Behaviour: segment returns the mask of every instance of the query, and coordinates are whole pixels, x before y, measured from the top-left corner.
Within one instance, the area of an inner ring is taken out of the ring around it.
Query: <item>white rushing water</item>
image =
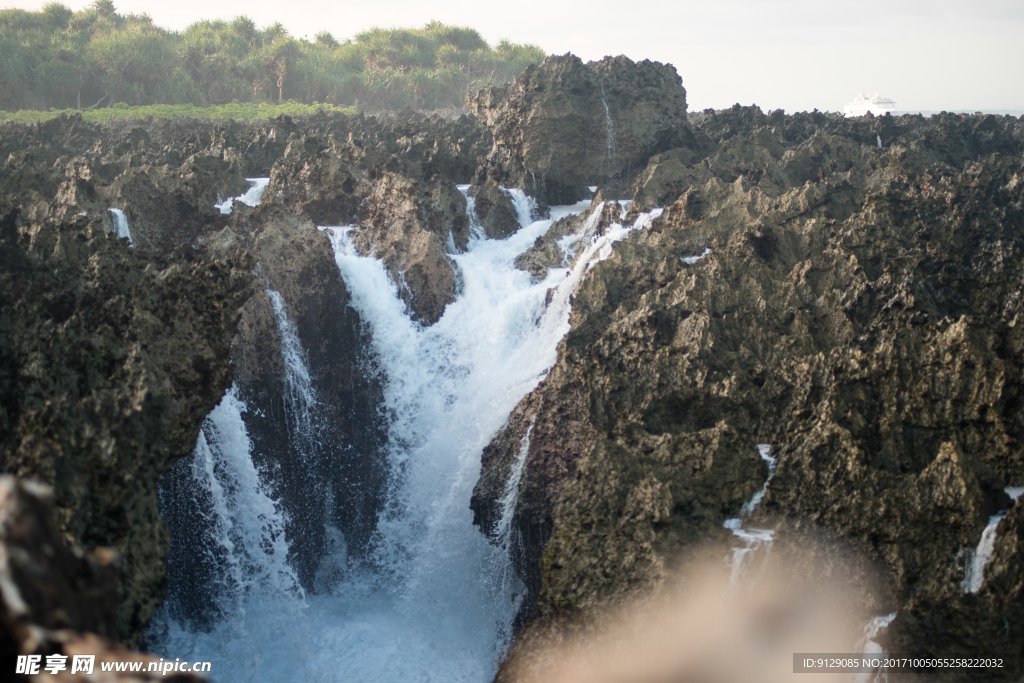
[[[294,435],[300,442],[300,452],[306,453],[304,447],[315,437],[313,425],[313,409],[317,402],[306,358],[306,354],[300,343],[296,326],[289,316],[287,307],[280,293],[268,287],[266,291],[274,311],[279,334],[281,352],[285,365],[285,399]]]
[[[963,593],[977,593],[982,587],[984,580],[984,571],[994,551],[999,523],[1008,515],[1008,510],[1003,510],[994,515],[990,516],[988,523],[983,531],[977,547],[973,551],[961,587]],[[1024,491],[1024,487],[1007,487],[1003,490],[1016,503]]]
[[[127,239],[130,246],[133,246],[133,242],[126,215],[121,208],[110,208],[108,209],[114,218],[114,222],[118,238]]]
[[[711,253],[710,248],[705,248],[704,252],[699,255],[684,257],[680,258],[682,262],[687,265],[692,265],[696,263]]]
[[[965,593],[978,593],[984,581],[984,570],[993,553],[999,524],[1008,514],[1004,511],[990,517],[989,521],[983,531],[980,541],[973,553],[960,589]]]
[[[569,329],[570,296],[590,266],[610,253],[610,244],[636,228],[648,227],[655,214],[645,214],[631,227],[614,225],[585,245],[572,268],[555,269],[540,283],[513,266],[514,259],[550,227],[552,219],[533,222],[505,240],[487,240],[474,233],[466,253],[452,255],[465,286],[437,323],[426,328],[414,322],[380,261],[354,254],[348,228],[326,228],[352,303],[369,329],[384,388],[384,416],[389,425],[390,484],[368,558],[346,558],[343,543],[325,561],[340,578],[315,594],[304,595],[292,585],[267,582],[244,593],[209,633],[191,633],[172,623],[159,648],[169,656],[212,661],[217,680],[386,682],[451,681],[489,682],[509,641],[513,619],[524,590],[508,559],[514,511],[532,429],[524,437],[504,490],[494,539],[487,539],[472,522],[469,500],[479,475],[481,451],[506,420],[518,401],[538,384],[556,360],[556,345]],[[287,365],[294,365],[291,390],[303,395],[303,354],[281,298],[270,289]],[[246,543],[260,548],[261,533],[283,543],[282,523],[245,530]],[[240,417],[231,459],[252,462]],[[529,221],[532,199],[510,190],[519,217]],[[246,484],[250,498],[264,491],[254,469]],[[266,499],[259,520],[278,519],[273,501]],[[248,573],[267,573],[263,564]]]
[[[248,191],[239,196],[227,199],[214,205],[221,213],[226,215],[232,212],[234,202],[238,201],[250,207],[255,207],[259,205],[263,194],[270,180],[269,178],[247,178],[246,180],[250,183],[250,187]]]
[[[515,188],[510,189],[506,188],[501,188],[502,192],[507,195],[510,199],[516,212],[520,226],[528,226],[532,223],[537,210],[537,205],[535,200],[526,194],[523,190]]]
[[[863,634],[856,646],[857,650],[863,654],[874,657],[878,657],[885,654],[882,647],[874,640],[882,629],[887,627],[896,617],[896,612],[886,615],[872,618],[865,626]],[[868,683],[880,673],[884,676],[884,671],[860,672],[854,679],[854,683]]]
[[[500,547],[507,549],[511,546],[513,529],[512,524],[515,508],[529,450],[535,420],[534,416],[526,433],[520,441],[520,447],[515,461],[499,503],[501,512],[499,521],[495,531],[494,535]]]
[[[228,616],[207,633],[191,633],[164,611],[153,621],[156,629],[167,629],[161,647],[170,656],[218,663],[217,671],[231,671],[217,678],[247,680],[287,680],[295,656],[283,657],[285,651],[306,652],[309,623],[304,619],[309,603],[289,560],[290,549],[286,540],[286,516],[274,500],[267,485],[267,475],[257,471],[252,459],[253,447],[241,415],[248,410],[233,387],[206,420],[192,458],[192,484],[204,490],[212,505],[207,514],[207,538],[192,540],[195,546],[218,557],[219,574],[214,579],[219,614]],[[313,435],[312,412],[316,402],[306,358],[282,296],[270,287],[266,289],[275,316],[285,368],[285,400],[292,440],[300,454],[307,457]],[[280,658],[284,667],[267,658],[268,653]]]
[[[615,170],[616,152],[615,127],[612,119],[610,115],[610,109],[607,100],[603,78],[600,85],[602,103],[604,110],[606,122],[606,161],[608,168],[608,178],[611,179]]]
[[[205,517],[213,552],[218,558],[219,571],[214,588],[217,611],[229,618],[216,624],[209,633],[193,633],[168,617],[166,606],[154,619],[154,631],[166,630],[158,643],[167,656],[188,660],[215,662],[213,670],[220,680],[272,680],[281,665],[275,661],[277,654],[289,648],[303,648],[302,632],[278,628],[283,621],[299,623],[307,608],[306,597],[289,562],[284,517],[252,461],[252,446],[242,416],[247,409],[233,386],[205,420],[191,462],[192,480],[211,502],[210,509],[193,511]],[[269,652],[264,646],[273,640],[279,644]],[[198,547],[204,544],[198,539],[191,539]]]
[[[734,589],[745,570],[745,564],[754,553],[763,547],[769,550],[774,537],[774,531],[763,529],[743,529],[743,517],[749,516],[758,506],[766,493],[768,485],[774,475],[777,462],[776,458],[770,455],[771,444],[758,444],[757,448],[760,456],[768,468],[768,476],[760,489],[742,506],[739,517],[728,519],[723,523],[723,527],[730,530],[734,536],[743,542],[743,546],[733,548],[730,563],[730,587]]]
[[[481,239],[485,238],[484,231],[479,219],[476,209],[475,197],[469,196],[468,191],[471,186],[468,184],[461,184],[456,186],[466,199],[466,211],[469,222],[470,236],[476,239]],[[449,253],[456,253],[454,239],[449,231],[448,241],[449,241],[448,247]]]

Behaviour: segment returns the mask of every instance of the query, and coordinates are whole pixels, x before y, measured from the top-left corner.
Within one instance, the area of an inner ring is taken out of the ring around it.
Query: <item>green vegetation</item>
[[[83,111],[74,109],[56,110],[21,110],[12,113],[0,111],[0,121],[12,121],[18,123],[32,123],[55,118],[63,114],[70,116],[80,113],[86,121],[103,122],[114,119],[187,116],[201,118],[247,120],[274,118],[281,115],[296,116],[314,114],[319,110],[353,114],[358,111],[353,107],[340,107],[328,104],[316,103],[309,105],[289,101],[282,103],[240,103],[236,102],[208,107],[197,107],[191,104],[177,105],[160,104],[131,107],[122,103],[116,103],[112,106]]]
[[[260,29],[248,17],[194,23],[180,34],[155,26],[148,15],[118,15],[111,0],[97,0],[88,8],[77,13],[55,1],[37,12],[14,9],[0,10],[0,109],[49,109],[98,110],[120,102],[129,105],[192,105],[205,108],[232,103],[315,103],[375,109],[462,107],[465,95],[491,82],[506,83],[529,64],[539,62],[545,54],[537,47],[503,41],[492,49],[475,30],[433,22],[420,29],[372,29],[341,42],[325,30],[312,41],[292,38],[280,23]]]

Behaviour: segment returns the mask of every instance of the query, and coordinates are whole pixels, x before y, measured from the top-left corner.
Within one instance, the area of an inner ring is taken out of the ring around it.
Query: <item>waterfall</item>
[[[754,552],[763,547],[769,550],[774,536],[774,530],[756,529],[744,529],[742,525],[742,517],[749,516],[757,507],[765,495],[769,483],[774,475],[777,462],[776,458],[770,455],[771,444],[758,444],[757,448],[760,456],[767,465],[768,469],[768,476],[760,489],[742,506],[739,517],[727,519],[723,524],[724,528],[728,529],[743,543],[742,547],[733,548],[730,561],[730,588],[734,588],[744,572],[744,567],[748,558],[752,557]]]
[[[118,238],[127,239],[129,243],[129,246],[133,246],[133,242],[126,216],[122,209],[116,208],[109,208],[108,210],[113,214],[115,226]]]
[[[520,486],[530,446],[530,438],[534,427],[535,417],[533,417],[525,435],[521,439],[518,453],[504,490],[503,495],[499,502],[501,512],[494,536],[500,546],[507,549],[511,548],[512,536],[512,523],[516,505],[518,501]]]
[[[284,521],[276,504],[268,495],[251,458],[252,447],[242,417],[247,407],[237,396],[237,389],[233,386],[205,421],[193,455],[192,471],[197,485],[209,492],[213,505],[212,525],[217,545],[224,550],[230,568],[228,572],[228,592],[235,601],[243,600],[247,593],[263,588],[276,594],[302,600],[303,593],[290,566],[286,563],[287,549],[283,528]]]
[[[523,190],[516,188],[501,188],[501,191],[508,196],[511,201],[516,212],[520,227],[526,227],[533,223],[533,218],[537,213],[537,207],[536,200],[532,197],[526,194]]]
[[[338,457],[340,444],[332,444],[324,425],[307,360],[307,354],[300,341],[296,324],[291,318],[284,297],[267,285],[266,290],[275,318],[281,355],[284,363],[283,396],[285,422],[288,432],[289,454],[277,454],[274,470],[268,474],[271,488],[280,493],[278,500],[288,516],[287,532],[291,561],[305,585],[318,588],[323,577],[342,572],[348,547],[344,533],[335,526],[336,503],[334,485],[338,481],[340,464]],[[324,564],[325,556],[331,552],[328,546],[333,547],[335,555]]]
[[[471,186],[468,184],[457,185],[457,189],[462,193],[466,200],[466,211],[469,223],[470,233],[471,237],[475,239],[485,239],[485,234],[476,209],[475,197],[470,196],[468,192]],[[454,241],[449,232],[449,237],[454,247]],[[449,248],[449,253],[455,253],[455,249]]]
[[[239,196],[227,199],[219,203],[215,204],[215,208],[219,209],[221,213],[226,215],[232,212],[234,201],[238,201],[250,207],[255,207],[259,205],[263,194],[270,180],[269,178],[247,178],[246,180],[250,183],[250,187],[248,191]]]
[[[300,444],[300,451],[308,459],[311,443],[315,439],[313,423],[313,411],[317,401],[306,359],[306,355],[299,340],[296,325],[289,317],[286,304],[279,292],[267,287],[266,291],[271,302],[280,338],[280,347],[285,366],[285,399],[293,433]]]
[[[525,463],[529,433],[524,439],[501,501],[503,513],[496,539],[488,539],[473,525],[468,503],[479,474],[481,452],[524,394],[534,389],[557,359],[557,343],[569,329],[570,296],[603,245],[626,235],[632,228],[619,227],[588,248],[572,270],[558,269],[540,283],[514,267],[514,259],[550,227],[552,220],[535,221],[504,240],[472,240],[467,253],[452,255],[466,283],[462,292],[437,323],[425,328],[411,321],[396,289],[379,260],[355,255],[349,233],[353,228],[325,228],[335,248],[337,261],[354,306],[371,330],[373,347],[385,381],[384,405],[389,424],[391,475],[388,499],[379,521],[373,557],[364,569],[336,587],[329,603],[345,617],[323,626],[323,640],[333,652],[332,660],[351,681],[428,680],[489,681],[511,637],[511,626],[524,590],[507,557],[511,539],[511,517]],[[556,290],[549,304],[544,304],[549,287]],[[520,217],[529,203],[518,201]]]
[[[606,122],[606,162],[608,166],[608,180],[611,181],[614,175],[616,155],[615,134],[614,122],[611,117],[604,84],[603,78],[600,83],[601,95],[602,103],[604,110]]]
[[[191,465],[196,488],[219,489],[215,529],[217,560],[210,571],[233,588],[212,621],[198,628],[164,610],[151,638],[161,653],[214,662],[214,674],[239,680],[380,682],[442,680],[481,683],[491,680],[508,645],[524,588],[510,561],[509,550],[515,542],[511,525],[533,429],[527,429],[503,494],[497,534],[489,539],[473,524],[469,501],[479,475],[481,453],[523,396],[537,386],[557,359],[557,343],[569,330],[570,298],[590,266],[610,253],[611,243],[649,225],[660,210],[642,216],[631,226],[614,225],[588,243],[571,268],[555,269],[541,283],[514,267],[514,259],[551,227],[552,220],[534,221],[505,240],[472,239],[467,252],[452,255],[465,284],[440,320],[427,328],[412,320],[395,282],[378,259],[356,255],[347,228],[322,228],[329,237],[352,304],[366,325],[383,389],[382,417],[388,425],[389,482],[370,547],[359,557],[347,557],[343,529],[325,529],[329,556],[323,557],[313,593],[304,593],[289,562],[294,553],[293,523],[270,495],[276,468],[257,473],[241,416],[245,408],[233,390],[223,403],[234,411],[231,444],[206,429]],[[303,433],[317,435],[317,401],[293,323],[281,294],[268,287],[286,368],[285,397],[293,446],[302,452]],[[248,473],[243,482],[224,484],[218,457],[230,457],[231,467]],[[531,202],[511,193],[522,218]],[[222,419],[220,406],[207,423]],[[585,207],[560,208],[563,215]],[[228,524],[235,535],[219,531]]]
[[[978,593],[984,581],[984,571],[994,551],[998,530],[999,523],[1007,516],[1009,510],[1003,510],[989,517],[988,523],[984,529],[978,544],[971,554],[971,558],[961,585],[961,590],[965,593]],[[1006,487],[1003,491],[1016,503],[1024,491],[1024,487]]]
[[[283,392],[291,443],[302,459],[299,480],[288,483],[302,487],[301,503],[288,515],[271,490],[279,468],[271,472],[259,472],[252,461],[253,449],[242,415],[248,410],[234,386],[207,418],[186,472],[175,483],[186,488],[185,494],[170,495],[166,479],[161,491],[162,505],[175,533],[184,539],[186,549],[173,552],[167,572],[172,589],[166,606],[154,621],[150,636],[159,649],[176,656],[183,654],[228,665],[243,678],[278,679],[289,675],[263,656],[272,654],[287,666],[293,665],[294,652],[304,652],[308,633],[303,619],[309,604],[293,564],[297,555],[306,562],[319,547],[308,538],[320,538],[326,527],[331,499],[319,477],[323,469],[317,461],[315,418],[316,398],[304,351],[282,295],[268,286],[266,290],[274,313],[284,365]],[[194,605],[198,596],[209,596],[215,602],[214,609]],[[204,519],[189,519],[198,509]],[[334,545],[345,545],[342,537]]]
[[[1007,511],[1001,511],[1000,513],[990,516],[989,521],[983,531],[980,541],[973,553],[961,586],[962,593],[978,593],[984,581],[984,570],[993,553],[999,524],[1006,516]]]
[[[521,542],[513,526],[514,515],[520,492],[520,488],[530,447],[530,440],[536,418],[533,417],[525,435],[521,438],[517,455],[499,503],[500,515],[493,533],[493,540],[503,553],[498,569],[497,583],[501,593],[510,596],[509,614],[513,617],[518,613],[526,590],[511,564],[512,554],[521,550]],[[511,636],[509,624],[502,624],[505,630],[499,636],[508,642]]]
[[[630,209],[633,202],[633,199],[625,199],[623,200],[618,200],[620,208],[620,221],[625,220],[628,215]]]
[[[290,648],[301,647],[301,632],[277,630],[281,622],[292,622],[307,609],[306,596],[287,558],[289,550],[284,531],[286,520],[252,461],[252,445],[241,415],[248,409],[233,386],[205,420],[192,457],[180,463],[189,484],[188,495],[171,497],[162,485],[161,504],[170,521],[186,519],[202,532],[179,541],[185,547],[171,554],[168,570],[172,593],[153,621],[148,637],[169,656],[217,662],[232,680],[273,679],[276,659]],[[196,592],[213,602],[216,618],[205,633],[187,618],[183,605]],[[206,566],[208,585],[198,585],[188,573],[188,565]],[[277,639],[278,647],[269,651],[265,646],[269,638]]]
[[[592,210],[578,233],[564,235],[557,241],[557,245],[562,255],[562,266],[569,265],[575,257],[577,246],[585,238],[590,237],[592,241],[596,241],[596,229],[603,213],[605,202],[599,202]]]
[[[745,503],[740,512],[741,516],[747,516],[755,510],[765,495],[769,484],[775,472],[777,462],[776,458],[770,455],[770,444],[757,444],[759,455],[766,464],[768,468],[768,475],[761,489],[753,495],[751,499]]]

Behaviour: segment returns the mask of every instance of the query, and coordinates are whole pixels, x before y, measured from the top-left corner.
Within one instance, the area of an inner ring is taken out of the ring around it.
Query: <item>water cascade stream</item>
[[[259,178],[249,178],[245,179],[251,184],[249,190],[239,196],[227,199],[215,205],[216,208],[220,210],[221,214],[231,214],[234,202],[238,201],[250,207],[257,207],[260,203],[264,192],[271,179],[264,177]]]
[[[122,239],[127,239],[131,247],[133,242],[126,215],[121,208],[109,208],[110,213],[113,215],[117,236]]]
[[[569,329],[570,297],[590,266],[609,255],[611,243],[649,225],[661,210],[642,215],[633,226],[613,225],[587,243],[571,268],[553,269],[541,283],[513,266],[514,259],[550,227],[553,220],[530,221],[533,200],[512,189],[510,193],[524,227],[505,240],[484,240],[475,230],[466,253],[452,255],[465,286],[437,323],[426,328],[414,321],[380,260],[355,254],[347,227],[325,227],[353,305],[369,328],[384,387],[384,419],[388,420],[390,481],[370,549],[365,556],[347,558],[343,542],[322,562],[332,567],[333,583],[305,595],[293,581],[259,581],[231,594],[236,599],[206,631],[188,628],[165,613],[162,632],[155,637],[159,650],[175,657],[208,660],[230,680],[319,681],[489,681],[508,644],[523,588],[510,563],[511,521],[530,439],[527,432],[505,492],[495,538],[488,539],[473,524],[468,502],[479,473],[481,451],[524,395],[536,387],[556,360],[556,345]],[[232,463],[248,462],[250,477],[224,493],[231,502],[213,510],[213,516],[244,509],[251,497],[263,495],[256,528],[237,528],[240,540],[215,548],[223,556],[232,556],[238,547],[272,547],[275,552],[258,556],[242,576],[262,576],[281,563],[284,521],[252,464],[251,450],[240,418],[233,428],[237,438],[219,451]],[[299,416],[316,401],[305,389],[303,354],[282,299],[269,290],[289,371],[286,379],[289,409]],[[219,467],[197,467],[202,439],[192,463],[197,488],[212,488]],[[236,398],[225,398],[239,416],[244,408]],[[555,216],[585,208],[556,209]],[[230,513],[222,524],[235,524]]]
[[[608,177],[609,183],[612,179],[615,171],[615,166],[617,154],[615,139],[615,126],[610,114],[610,109],[608,103],[603,78],[600,83],[602,106],[603,104],[606,122],[606,161],[608,168]]]
[[[1008,510],[1003,510],[990,517],[977,546],[972,553],[961,587],[963,593],[977,593],[981,588],[984,581],[984,571],[994,551],[999,523],[1008,515]],[[1005,492],[1016,502],[1024,491],[1024,487],[1005,487]]]
[[[285,398],[288,414],[291,419],[293,439],[299,441],[300,452],[307,456],[309,451],[309,442],[314,439],[313,410],[317,401],[305,356],[295,324],[289,317],[287,307],[280,293],[268,287],[266,291],[274,311],[281,344],[281,352],[285,365]]]
[[[201,516],[202,537],[185,539],[185,555],[173,549],[167,566],[172,594],[153,621],[149,636],[155,648],[172,657],[217,662],[219,671],[230,672],[224,679],[247,680],[263,677],[264,651],[262,642],[279,635],[274,627],[285,620],[296,621],[307,606],[304,591],[287,559],[289,550],[285,536],[285,518],[253,463],[251,443],[242,416],[247,409],[233,386],[204,422],[193,456],[186,464],[191,473],[188,495],[172,495],[165,486],[161,486],[161,507],[173,524],[175,518]],[[201,615],[184,598],[194,591],[198,591],[217,621],[211,625],[203,623]],[[188,584],[197,561],[212,579],[201,586]],[[184,582],[181,592],[174,589]]]
[[[742,518],[750,515],[757,507],[765,495],[768,485],[775,473],[776,458],[770,455],[770,444],[758,444],[757,448],[760,456],[767,465],[769,474],[761,488],[741,508],[739,517],[727,519],[722,526],[730,531],[743,542],[743,547],[733,548],[730,565],[730,588],[735,588],[739,579],[744,572],[744,565],[754,552],[763,547],[770,548],[774,535],[774,531],[765,529],[744,529],[742,523]]]

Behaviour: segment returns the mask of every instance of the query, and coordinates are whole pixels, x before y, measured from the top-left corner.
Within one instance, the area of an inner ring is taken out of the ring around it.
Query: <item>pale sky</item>
[[[227,19],[244,13],[261,26],[280,21],[296,37],[311,37],[325,29],[341,40],[373,26],[419,27],[433,19],[477,29],[492,45],[503,39],[536,44],[550,54],[574,53],[587,61],[621,53],[635,60],[649,59],[674,64],[687,90],[690,111],[731,106],[735,103],[756,104],[765,110],[839,110],[860,91],[893,98],[899,110],[1024,109],[1024,3],[1020,0],[859,0],[835,3],[813,0],[635,0],[570,3],[541,0],[472,3],[447,0],[380,0],[358,3],[333,0],[291,0],[282,3],[263,0],[175,0],[156,3],[149,0],[113,0],[118,13],[149,13],[157,25],[178,30],[199,19]],[[0,0],[0,6],[39,9],[48,0]],[[65,0],[64,4],[78,11],[92,0]]]

